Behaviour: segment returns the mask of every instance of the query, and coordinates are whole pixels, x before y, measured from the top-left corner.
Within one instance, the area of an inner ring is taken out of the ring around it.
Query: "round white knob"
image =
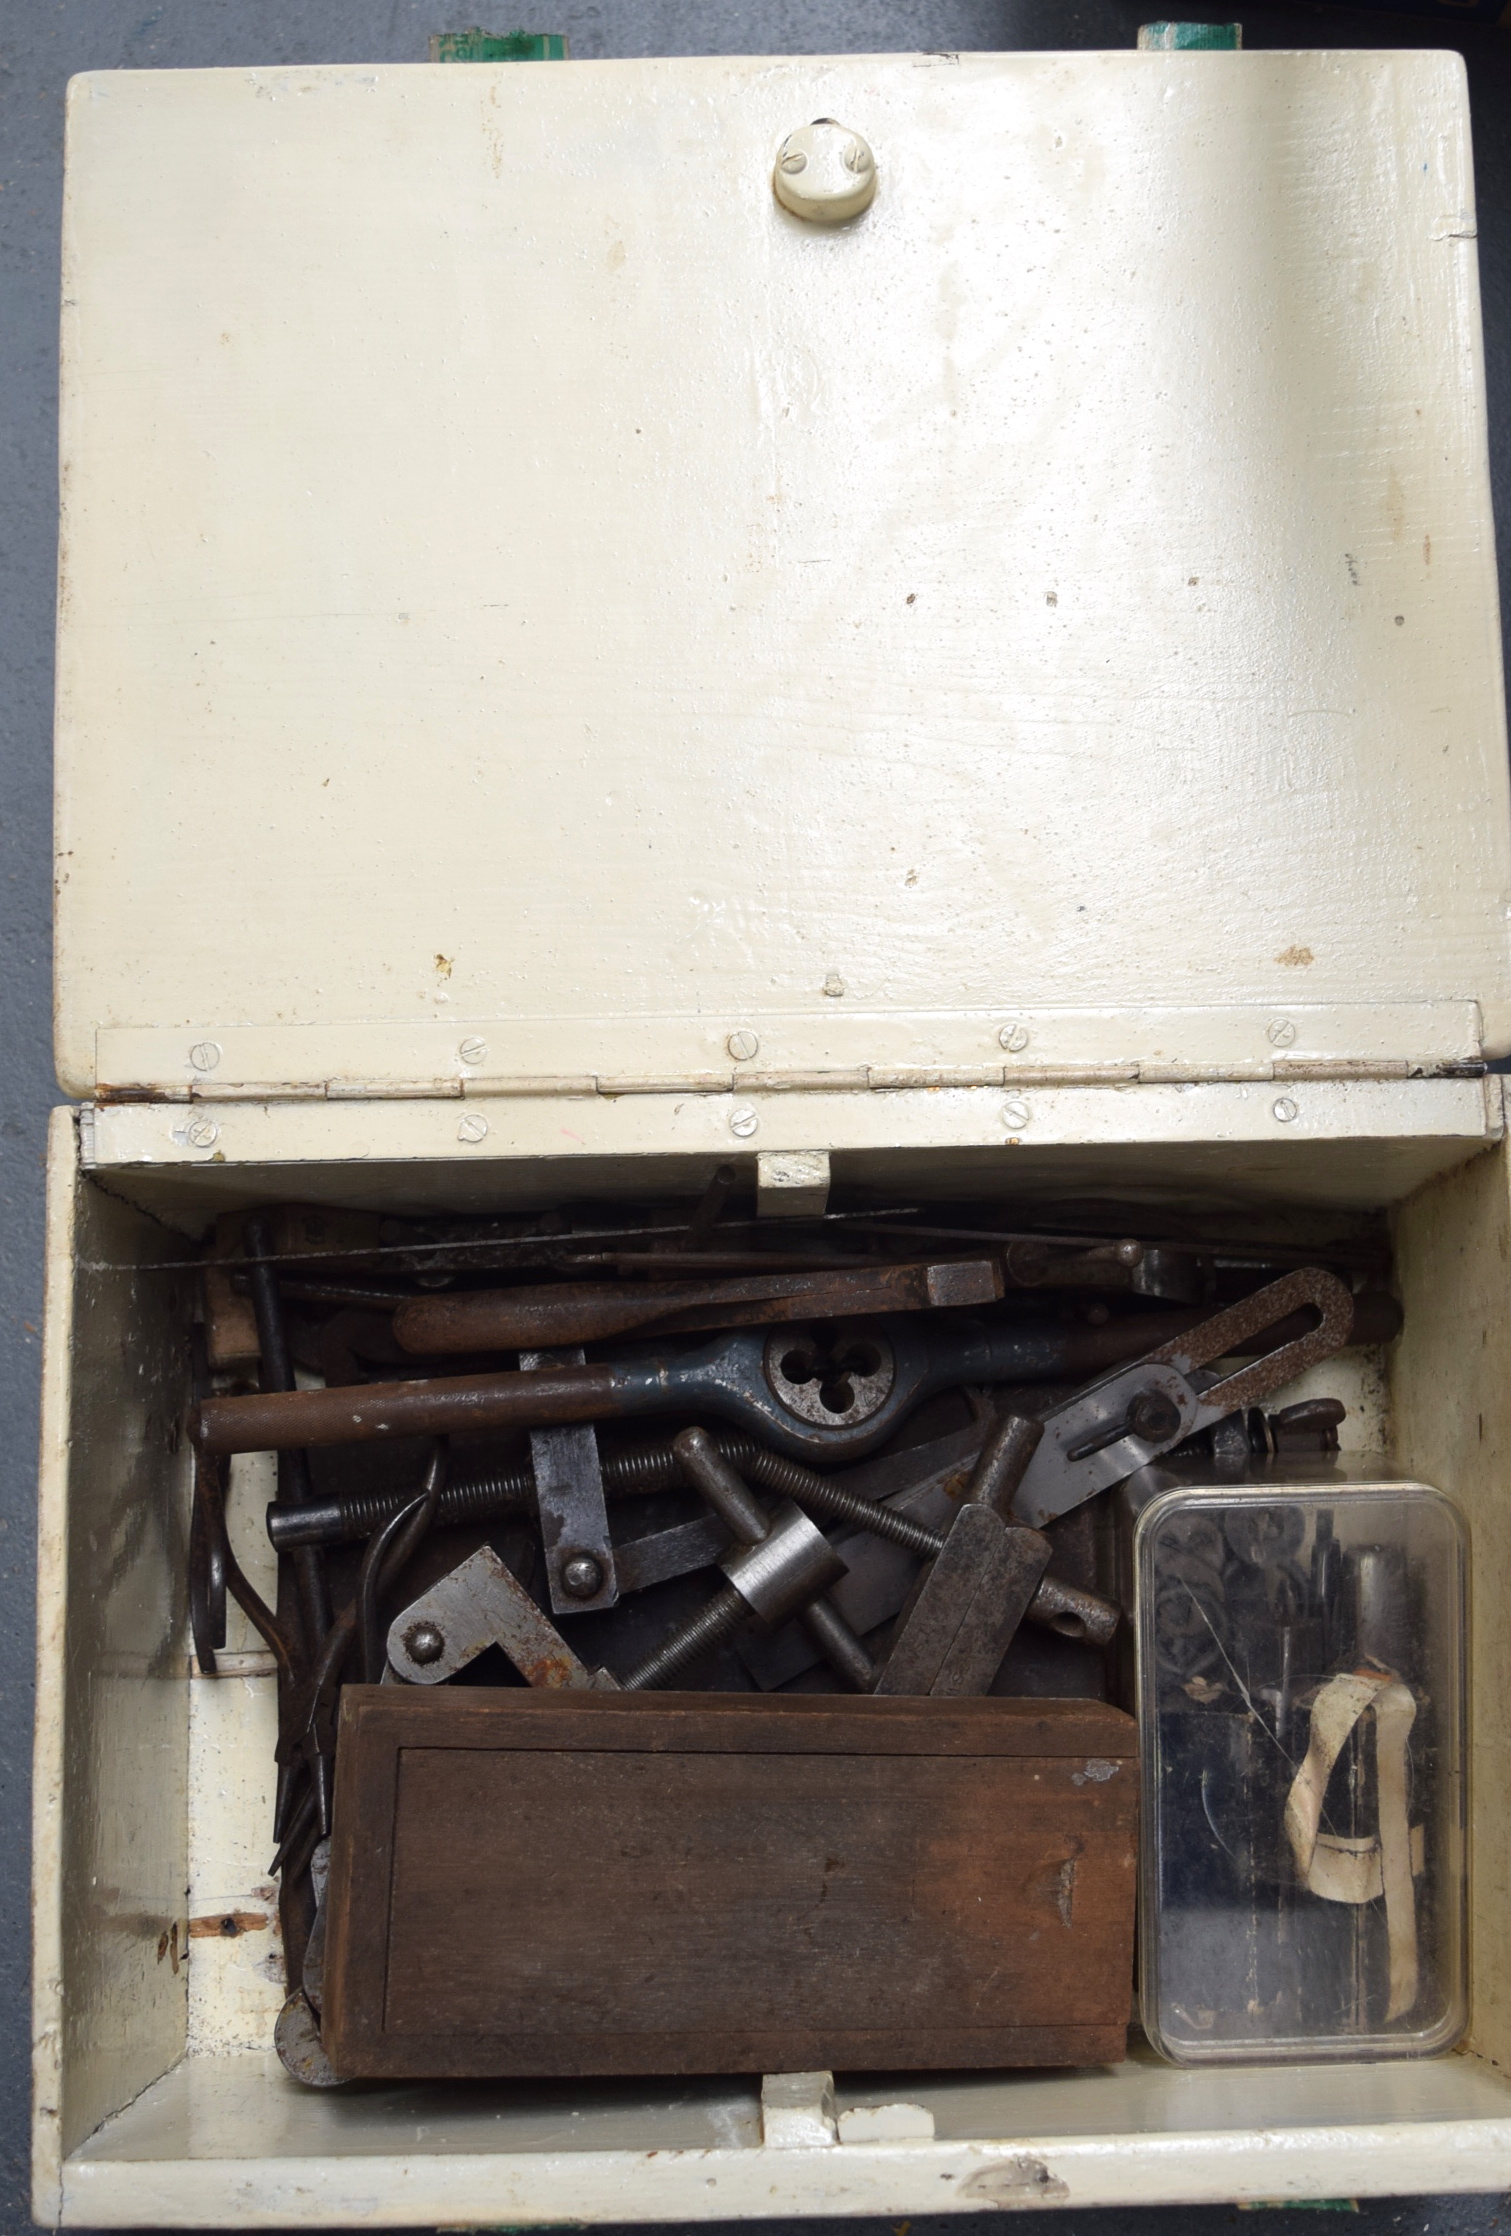
[[[877,174],[874,155],[864,139],[833,119],[821,118],[790,133],[778,151],[772,182],[778,202],[799,218],[823,224],[838,224],[859,214],[869,206],[876,192]]]

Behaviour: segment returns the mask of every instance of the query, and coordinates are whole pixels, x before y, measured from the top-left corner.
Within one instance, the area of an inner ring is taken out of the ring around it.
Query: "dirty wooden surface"
[[[481,1689],[416,1696],[389,1688],[349,1688],[344,1696],[326,1979],[326,2043],[338,2070],[358,2078],[1088,2065],[1121,2060],[1130,2003],[1136,1798],[1132,1721],[1099,1703],[1040,1700],[936,1702],[691,1695],[563,1701]]]

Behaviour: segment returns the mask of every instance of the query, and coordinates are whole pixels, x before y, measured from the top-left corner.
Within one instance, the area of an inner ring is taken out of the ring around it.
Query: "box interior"
[[[537,2176],[511,2175],[509,2219],[737,2216],[774,2211],[772,2182],[745,2180],[745,2161],[797,2160],[761,2146],[760,2080],[375,2086],[323,2094],[298,2090],[267,2049],[283,1990],[269,1862],[274,1701],[270,1676],[191,1676],[183,1581],[189,1473],[181,1432],[195,1237],[215,1210],[270,1200],[477,1208],[478,1168],[238,1170],[81,1173],[74,1112],[58,1112],[53,1144],[39,1749],[39,1885],[63,1890],[39,1918],[39,2195],[50,2216],[89,2225],[205,2222],[208,2169],[239,2169],[216,2210],[242,2224],[353,2219],[353,2191],[334,2163],[364,2161],[377,2185],[364,2216],[386,2223],[499,2218],[499,2164],[529,2157]],[[1284,1394],[1343,1397],[1345,1449],[1375,1450],[1456,1500],[1471,1533],[1471,2026],[1462,2052],[1426,2063],[1178,2072],[1136,2046],[1127,2067],[1064,2075],[838,2076],[839,2109],[904,2101],[933,2113],[933,2155],[915,2140],[829,2154],[851,2174],[808,2178],[803,2211],[1148,2197],[1313,2194],[1328,2185],[1302,2149],[1282,2172],[1233,2153],[1259,2127],[1335,2138],[1338,2128],[1416,2137],[1418,2180],[1377,2146],[1337,2180],[1362,2191],[1482,2185],[1482,2161],[1439,2140],[1461,2121],[1503,2151],[1511,2140],[1511,1932],[1498,1894],[1511,1872],[1506,1717],[1511,1651],[1503,1621],[1511,1542],[1502,1478],[1511,1436],[1506,1279],[1511,1230],[1503,1143],[1421,1177],[1388,1144],[1351,1141],[1342,1186],[1313,1146],[1181,1145],[1179,1158],[1085,1147],[1072,1162],[1025,1149],[987,1169],[1011,1169],[1014,1201],[1075,1190],[1205,1214],[1222,1231],[1300,1241],[1373,1212],[1389,1219],[1406,1328],[1387,1352],[1348,1352]],[[260,1514],[271,1489],[271,1461],[236,1462],[230,1526],[254,1582],[271,1578]],[[891,1175],[913,1201],[961,1194],[960,1158],[942,1150]],[[1001,2145],[1078,2158],[1009,2197]],[[540,1201],[540,1171],[498,1163],[482,1192],[499,1205]],[[665,1190],[669,1166],[629,1161],[590,1182],[629,1197]],[[592,2211],[592,2190],[627,2154],[662,2175]],[[1187,2164],[1141,2175],[1127,2153],[1151,2134],[1189,2146]],[[997,2146],[993,2192],[951,2174],[955,2146]],[[257,1646],[232,1610],[227,1666]],[[835,1189],[879,1183],[835,1158]],[[673,1182],[692,1195],[707,1176],[693,1157]],[[1103,2146],[1123,2152],[1115,2183]]]

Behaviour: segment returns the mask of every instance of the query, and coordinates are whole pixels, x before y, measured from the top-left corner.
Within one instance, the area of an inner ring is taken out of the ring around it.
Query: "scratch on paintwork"
[[[961,2186],[958,2197],[1005,2209],[1034,2207],[1046,2203],[1067,2200],[1070,2193],[1064,2181],[1052,2175],[1044,2160],[1025,2154],[1016,2154],[987,2162],[971,2174]]]

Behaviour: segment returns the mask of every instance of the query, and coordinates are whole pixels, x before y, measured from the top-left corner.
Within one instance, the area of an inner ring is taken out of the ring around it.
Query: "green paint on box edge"
[[[1242,29],[1240,24],[1210,24],[1189,22],[1163,21],[1139,27],[1137,43],[1140,50],[1165,52],[1194,50],[1235,51],[1242,47]]]
[[[561,61],[569,58],[568,39],[565,34],[529,33],[522,31],[504,34],[487,32],[476,26],[468,29],[432,34],[430,41],[430,61],[434,63]]]
[[[1310,2200],[1288,2199],[1284,2200],[1261,2200],[1239,2201],[1238,2209],[1242,2211],[1266,2211],[1270,2210],[1339,2212],[1358,2213],[1360,2208],[1356,2199],[1316,2199]]]

